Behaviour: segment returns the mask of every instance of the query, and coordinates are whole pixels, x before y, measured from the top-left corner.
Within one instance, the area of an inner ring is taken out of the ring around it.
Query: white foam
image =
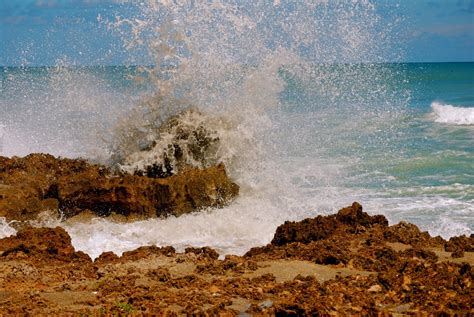
[[[223,209],[211,209],[176,217],[171,217],[164,219],[152,219],[131,223],[115,223],[102,219],[96,219],[88,223],[77,223],[65,225],[65,228],[71,236],[73,244],[77,250],[81,250],[87,253],[92,257],[96,257],[105,251],[112,251],[118,254],[145,245],[172,246],[180,251],[189,246],[210,246],[216,249],[222,254],[242,254],[254,246],[264,245],[270,241],[277,226],[283,222],[279,208],[275,203],[258,195],[254,196],[241,197],[231,205]]]
[[[123,224],[98,219],[88,223],[63,223],[76,249],[84,251],[94,257],[105,251],[113,251],[118,254],[145,245],[171,245],[180,250],[188,246],[210,246],[225,254],[241,254],[252,247],[268,243],[274,234],[275,228],[286,220],[295,220],[332,212],[357,200],[374,213],[394,211],[387,203],[382,209],[361,199],[368,195],[358,188],[343,184],[353,160],[365,161],[372,152],[355,157],[362,138],[375,134],[382,140],[395,114],[388,83],[397,75],[378,66],[340,64],[335,68],[314,67],[314,63],[379,61],[384,51],[392,49],[384,20],[379,17],[375,6],[368,1],[343,2],[331,1],[296,1],[290,6],[269,6],[263,2],[241,6],[222,1],[182,3],[149,0],[143,2],[141,16],[118,20],[114,25],[127,39],[125,47],[144,49],[157,67],[150,69],[147,78],[155,84],[157,94],[171,98],[181,97],[215,119],[222,116],[231,122],[231,129],[224,127],[217,131],[223,142],[217,157],[226,163],[231,175],[241,186],[240,196],[230,206],[182,216]],[[50,118],[49,112],[40,107],[43,114],[49,114],[41,126],[30,131],[30,136],[43,131],[47,124],[62,137],[55,143],[58,149],[93,148],[103,146],[101,138],[70,138],[79,140],[71,146],[64,143],[72,135],[66,132],[73,127],[75,132],[90,129],[89,118],[109,121],[130,99],[92,77],[60,67],[49,76],[49,93],[44,104],[63,115]],[[282,71],[293,80],[304,82],[311,91],[311,100],[317,103],[314,114],[298,112],[305,106],[299,102],[289,114],[281,109],[281,96],[287,82],[282,79]],[[141,129],[151,122],[147,107],[140,115],[137,127]],[[86,125],[80,125],[70,113],[86,115]],[[7,234],[14,233],[13,229],[0,222]],[[41,144],[43,150],[57,154],[62,152],[48,150]],[[33,127],[39,120],[27,120]],[[366,109],[371,104],[377,105],[376,109]],[[176,63],[177,67],[159,67]],[[277,111],[285,112],[279,119]],[[383,105],[375,101],[383,98]],[[428,203],[422,207],[431,210]],[[53,221],[48,226],[58,225]]]
[[[26,145],[23,141],[21,137],[18,137],[18,134],[11,131],[11,129],[5,125],[0,125],[0,155],[9,157],[15,155],[20,156],[24,156],[32,152],[31,147]]]
[[[4,217],[0,217],[0,239],[3,238],[16,234],[16,230],[10,226],[10,224]]]
[[[442,123],[452,124],[457,125],[474,125],[474,107],[457,107],[447,104],[440,103],[435,101],[436,102],[432,102],[431,107],[435,116],[435,122]]]
[[[474,232],[470,223],[474,209],[473,199],[465,199],[457,197],[451,197],[446,194],[439,195],[432,191],[427,195],[426,189],[418,188],[417,190],[412,189],[413,195],[398,197],[389,193],[386,197],[373,198],[367,201],[364,205],[365,209],[377,213],[385,215],[391,224],[403,221],[407,221],[416,225],[423,231],[428,231],[432,237],[439,235],[446,239],[451,237],[465,234],[468,236]]]
[[[0,95],[0,125],[4,124],[0,131],[0,155],[9,156],[24,156],[30,153],[38,152],[47,153],[57,156],[72,157],[84,156],[93,158],[107,156],[104,141],[107,136],[105,131],[118,114],[130,104],[130,96],[109,84],[108,80],[100,77],[94,69],[60,65],[55,67],[38,68],[13,69],[5,81],[5,88]]]

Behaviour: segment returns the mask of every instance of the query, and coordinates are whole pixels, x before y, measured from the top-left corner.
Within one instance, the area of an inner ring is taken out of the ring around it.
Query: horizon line
[[[98,67],[154,67],[157,65],[151,64],[95,64],[73,65],[67,65],[63,66],[57,65],[49,65],[43,64],[41,65],[0,65],[0,68],[46,68],[50,67],[69,68],[75,68]],[[313,64],[324,65],[354,65],[365,64],[369,65],[386,64],[425,64],[462,63],[474,63],[474,59],[470,61],[415,61],[393,62],[355,62],[351,63],[347,62],[339,63],[335,62],[331,63],[320,62]]]

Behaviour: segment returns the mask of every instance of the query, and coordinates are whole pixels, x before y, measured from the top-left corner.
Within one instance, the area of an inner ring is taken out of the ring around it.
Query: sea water
[[[65,157],[82,157],[109,165],[117,147],[116,136],[125,126],[138,128],[147,138],[154,135],[147,129],[152,112],[166,110],[146,102],[151,95],[158,94],[184,100],[204,113],[222,141],[217,158],[225,163],[230,176],[241,186],[239,197],[222,209],[207,209],[176,218],[156,219],[123,224],[97,218],[87,223],[58,222],[46,219],[36,225],[62,225],[70,234],[75,247],[95,257],[104,251],[122,252],[144,245],[171,245],[181,250],[188,246],[211,246],[223,254],[242,254],[251,247],[266,244],[271,240],[276,227],[285,221],[332,213],[358,200],[369,214],[384,214],[391,224],[408,220],[431,234],[446,237],[474,232],[474,63],[404,63],[370,62],[389,46],[386,34],[380,31],[376,10],[363,0],[357,7],[333,5],[296,5],[282,13],[275,8],[210,7],[206,4],[196,4],[197,8],[147,6],[139,20],[118,19],[112,24],[119,29],[125,23],[134,31],[125,41],[128,46],[143,45],[159,49],[150,53],[155,59],[154,66],[76,66],[59,64],[51,67],[0,67],[0,155],[9,156],[43,152]],[[2,219],[0,237],[16,232]],[[270,12],[280,12],[282,20],[295,19],[289,28]],[[208,16],[214,17],[213,28],[209,27]],[[165,23],[167,14],[175,19]]]

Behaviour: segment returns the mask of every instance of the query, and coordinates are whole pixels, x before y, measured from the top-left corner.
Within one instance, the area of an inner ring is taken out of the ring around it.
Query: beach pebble
[[[374,285],[373,285],[367,290],[370,292],[380,292],[382,291],[382,287],[380,285],[376,284]]]

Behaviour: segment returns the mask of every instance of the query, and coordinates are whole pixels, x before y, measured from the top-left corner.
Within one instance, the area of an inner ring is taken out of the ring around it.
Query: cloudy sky
[[[126,63],[130,58],[129,53],[125,52],[117,35],[97,20],[99,15],[104,19],[112,20],[117,16],[134,16],[137,1],[128,0],[0,0],[0,65],[53,65],[59,62],[81,65],[105,64],[114,65]],[[403,30],[395,40],[404,48],[404,61],[474,61],[474,0],[370,0],[376,4],[381,16],[388,18],[399,16],[403,21]]]

